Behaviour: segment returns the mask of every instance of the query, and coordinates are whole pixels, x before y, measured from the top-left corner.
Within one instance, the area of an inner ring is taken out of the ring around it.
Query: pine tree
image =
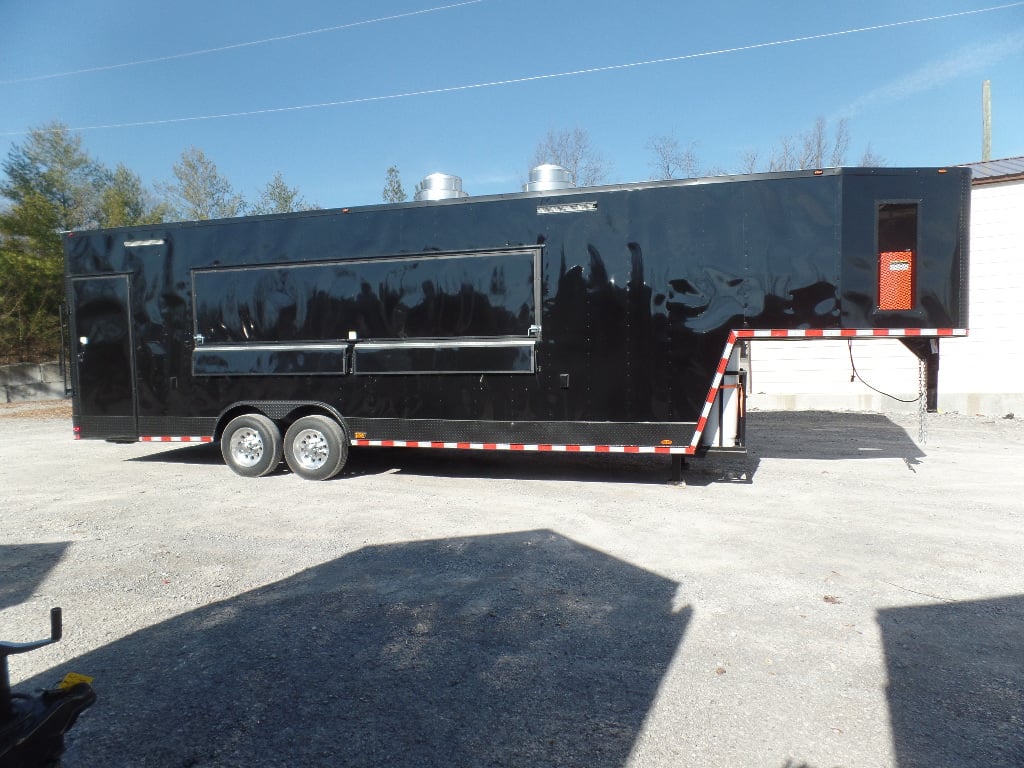
[[[390,166],[387,170],[385,184],[383,191],[383,201],[387,203],[405,202],[408,198],[402,184],[397,166]]]

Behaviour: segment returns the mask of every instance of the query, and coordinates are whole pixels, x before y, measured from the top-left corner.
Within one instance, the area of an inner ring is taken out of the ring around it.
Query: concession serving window
[[[432,253],[340,261],[201,269],[193,270],[195,346],[192,368],[197,375],[468,373],[531,373],[535,368],[535,335],[540,325],[540,247],[457,253]]]

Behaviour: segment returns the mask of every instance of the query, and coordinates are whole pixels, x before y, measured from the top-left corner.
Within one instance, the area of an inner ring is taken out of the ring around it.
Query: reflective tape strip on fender
[[[213,435],[179,435],[175,436],[161,435],[143,435],[137,439],[140,442],[213,442]]]

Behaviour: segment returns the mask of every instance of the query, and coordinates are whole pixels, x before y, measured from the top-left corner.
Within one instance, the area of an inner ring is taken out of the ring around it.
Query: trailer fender
[[[304,416],[317,414],[321,414],[334,419],[348,431],[344,418],[336,408],[321,401],[240,401],[233,404],[223,410],[217,418],[217,424],[214,436],[216,440],[220,440],[227,424],[235,417],[249,413],[258,413],[276,422],[283,433],[291,423]]]

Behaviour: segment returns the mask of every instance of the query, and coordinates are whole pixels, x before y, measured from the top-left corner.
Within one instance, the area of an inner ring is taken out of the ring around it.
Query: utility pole
[[[983,83],[983,136],[982,161],[987,161],[991,160],[991,98],[990,81],[986,79]]]

